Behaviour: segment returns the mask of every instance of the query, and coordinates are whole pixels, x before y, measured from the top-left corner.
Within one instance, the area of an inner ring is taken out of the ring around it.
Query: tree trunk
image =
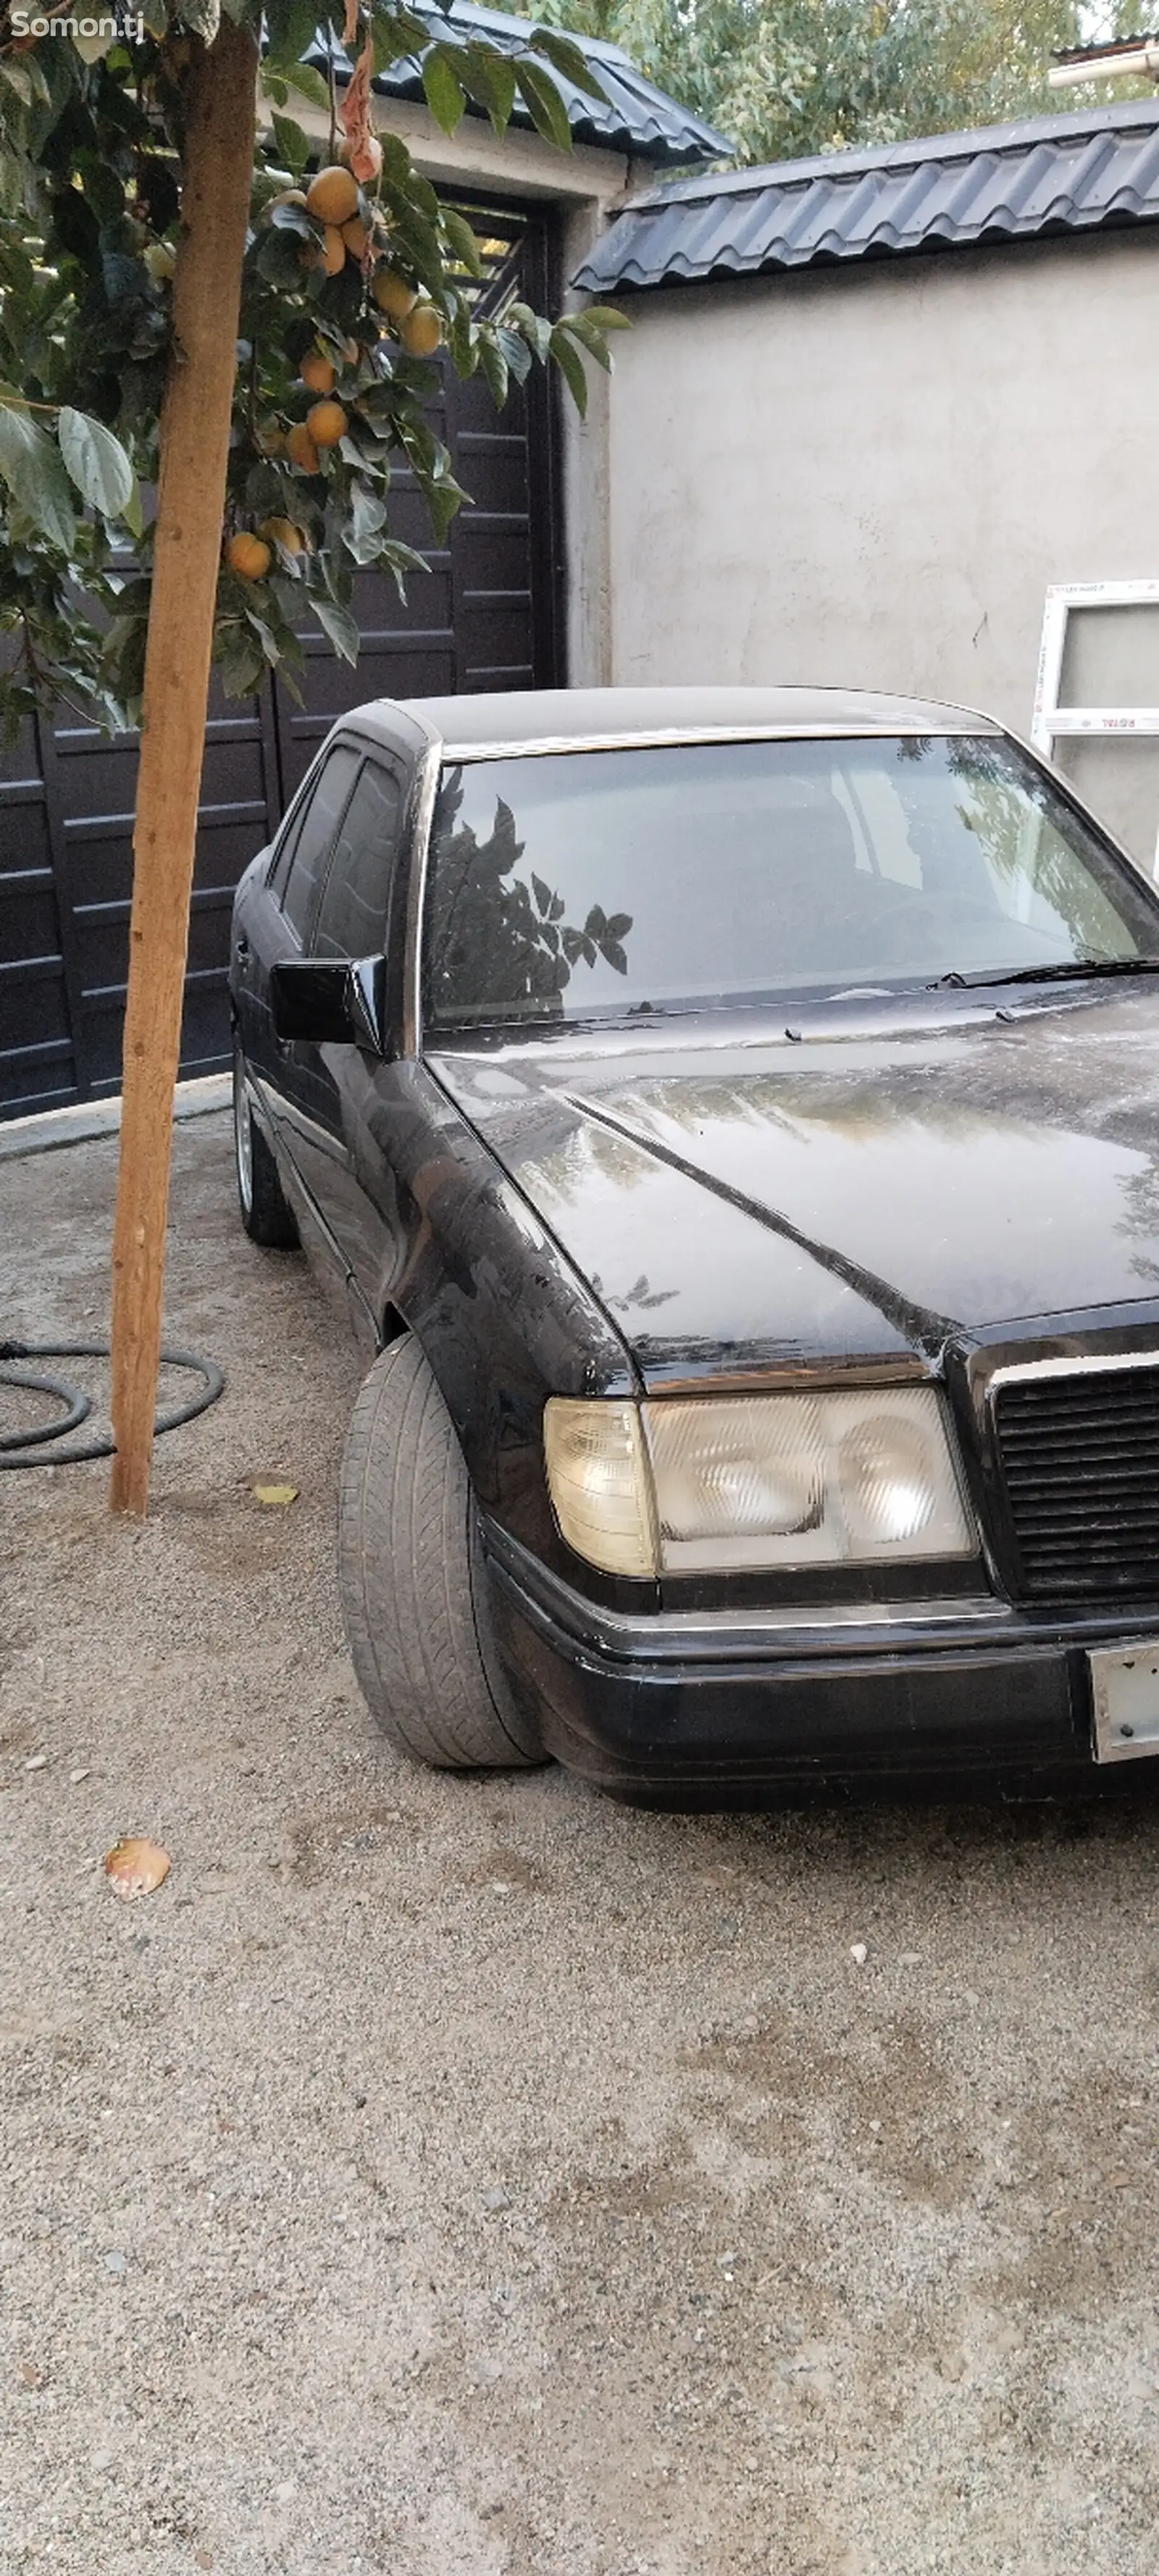
[[[142,1514],[147,1502],[160,1345],[174,1089],[178,1065],[189,915],[235,367],[242,263],[254,165],[257,55],[253,37],[223,15],[219,33],[189,72],[180,242],[174,284],[175,343],[162,413],[153,588],[148,631],[136,819],[119,1176],[113,1255],[112,1412],[115,1441],[111,1501],[115,1510]]]

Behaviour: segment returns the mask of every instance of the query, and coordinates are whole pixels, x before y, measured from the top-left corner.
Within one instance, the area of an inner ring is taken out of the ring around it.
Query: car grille
[[[1018,1589],[1031,1598],[1057,1600],[1159,1597],[1159,1358],[1149,1365],[1044,1373],[996,1387],[994,1405],[996,1437],[1018,1556]]]

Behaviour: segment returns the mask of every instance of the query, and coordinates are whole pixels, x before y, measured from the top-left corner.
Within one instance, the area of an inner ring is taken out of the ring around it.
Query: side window
[[[385,945],[389,886],[399,844],[403,805],[402,784],[395,774],[375,760],[367,759],[345,813],[326,880],[312,943],[313,952],[321,958],[356,959],[382,953]]]
[[[281,897],[283,912],[304,943],[313,911],[316,892],[359,762],[359,754],[348,746],[338,746],[324,764],[303,815]]]

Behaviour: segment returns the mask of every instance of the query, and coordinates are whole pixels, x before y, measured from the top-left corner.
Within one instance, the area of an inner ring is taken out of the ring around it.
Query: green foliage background
[[[138,720],[151,589],[151,531],[141,492],[157,482],[163,394],[172,351],[173,264],[180,247],[180,165],[191,67],[220,24],[218,0],[147,0],[145,38],[19,40],[0,14],[0,730],[10,738],[29,711],[60,697],[112,729]],[[228,0],[230,17],[266,45],[260,66],[267,113],[257,140],[213,656],[227,695],[246,695],[276,666],[291,685],[303,654],[296,630],[315,621],[347,661],[359,652],[351,594],[359,567],[387,567],[402,586],[423,559],[391,535],[391,472],[404,463],[423,492],[436,545],[465,498],[429,418],[438,370],[409,352],[372,295],[373,271],[350,252],[339,275],[325,273],[322,228],[300,201],[311,161],[337,158],[336,89],[302,58],[324,13],[310,0]],[[468,221],[438,198],[400,140],[383,133],[381,173],[363,187],[358,208],[381,260],[436,310],[449,360],[462,377],[482,371],[497,402],[537,364],[557,364],[581,410],[587,395],[586,359],[608,366],[607,333],[622,317],[597,308],[551,320],[515,299],[488,316],[474,309],[480,256]],[[444,38],[401,4],[362,15],[350,50],[372,41],[376,65],[419,50],[431,112],[452,132],[472,98],[502,132],[518,97],[545,139],[565,147],[571,135],[554,69],[596,95],[600,85],[569,37],[540,28],[498,47],[448,27]],[[286,436],[317,400],[298,374],[307,351],[331,361],[347,430],[308,465],[286,453]],[[225,549],[233,532],[260,532],[272,518],[303,543],[272,541],[268,572],[254,581],[230,569]],[[320,150],[298,121],[303,100],[330,122]]]
[[[1091,87],[1057,95],[1046,86],[1051,52],[1135,28],[1141,15],[1129,0],[1095,14],[1079,0],[544,0],[543,18],[558,26],[618,43],[655,82],[729,136],[742,163],[776,160],[997,122],[1025,114],[1059,112],[1111,94]],[[1132,94],[1120,83],[1114,96]]]

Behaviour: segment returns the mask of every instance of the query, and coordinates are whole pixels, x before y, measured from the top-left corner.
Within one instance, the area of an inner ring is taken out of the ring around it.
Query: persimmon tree
[[[599,84],[574,42],[548,28],[494,42],[396,6],[350,0],[322,49],[314,42],[318,11],[300,0],[149,0],[141,19],[58,25],[61,10],[0,16],[0,723],[10,737],[27,714],[62,699],[107,729],[140,726],[119,1178],[113,1261],[113,1507],[139,1513],[146,1507],[161,1323],[171,1133],[206,708],[211,667],[228,695],[249,695],[275,667],[293,687],[302,627],[313,619],[348,662],[359,650],[351,593],[358,568],[385,565],[402,585],[423,559],[391,534],[391,469],[405,463],[424,495],[436,544],[465,498],[429,419],[440,351],[463,377],[481,371],[497,401],[536,364],[555,362],[582,410],[588,356],[607,366],[606,333],[621,317],[601,308],[550,319],[516,300],[491,315],[475,309],[482,258],[467,219],[439,199],[398,137],[373,127],[374,68],[419,51],[430,109],[449,133],[473,101],[502,132],[518,99],[548,140],[570,144],[569,119],[552,70],[598,96]],[[302,99],[329,122],[321,154],[291,110]]]

